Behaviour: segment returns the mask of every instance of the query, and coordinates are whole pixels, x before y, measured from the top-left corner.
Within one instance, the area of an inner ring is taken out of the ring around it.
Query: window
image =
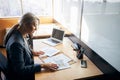
[[[25,13],[27,12],[31,12],[37,15],[42,16],[52,16],[52,0],[0,0],[0,3],[3,3],[1,4],[0,5],[0,17],[7,17],[20,16]]]
[[[52,16],[52,0],[22,0],[23,6],[22,4],[23,8],[23,13],[30,12],[31,12],[37,15],[44,16]]]
[[[78,37],[80,37],[80,26],[81,12],[81,0],[54,0],[54,19],[63,24],[63,26],[67,27],[68,29]]]
[[[20,0],[0,0],[0,4],[1,2],[0,7],[0,17],[4,17],[13,16],[20,16],[21,14],[21,5]],[[13,4],[14,4],[14,5],[13,6]]]
[[[105,60],[117,70],[120,72],[120,64],[118,64],[120,61],[120,57],[119,59],[120,53],[120,39],[119,35],[120,25],[120,0],[85,0],[84,3],[82,23],[81,36],[81,41],[83,42],[95,52]]]

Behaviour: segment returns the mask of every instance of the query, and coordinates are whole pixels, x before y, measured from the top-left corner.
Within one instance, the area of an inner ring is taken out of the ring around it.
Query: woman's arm
[[[24,57],[25,59],[24,53],[25,55],[24,51],[24,47],[19,43],[13,43],[10,48],[10,50],[9,59],[11,63],[10,64],[13,70],[13,72],[15,72],[17,74],[23,75],[34,74],[36,72],[40,72],[41,70],[41,65],[39,64],[37,64],[25,65],[25,61]]]

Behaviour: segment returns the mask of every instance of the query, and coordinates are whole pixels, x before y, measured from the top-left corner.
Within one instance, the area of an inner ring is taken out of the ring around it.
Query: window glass
[[[81,0],[54,0],[54,19],[61,23],[62,23],[62,25],[66,27],[73,33],[78,37],[80,36],[80,26],[81,12]]]
[[[23,4],[23,13],[30,12],[31,12],[37,15],[44,16],[52,16],[52,0],[22,0]]]
[[[21,5],[20,0],[0,0],[0,17],[4,17],[8,16],[6,17],[11,16],[20,16],[21,14]]]
[[[117,70],[120,72],[120,64],[118,64],[120,61],[120,57],[119,59],[120,53],[120,39],[119,35],[120,31],[120,0],[85,0],[84,3],[83,13],[82,20],[81,38],[82,41],[95,52],[104,59],[110,64]]]
[[[31,12],[37,15],[42,16],[52,16],[52,0],[0,0],[0,4],[1,2],[0,7],[0,17],[7,17],[20,16],[25,13],[27,12]]]

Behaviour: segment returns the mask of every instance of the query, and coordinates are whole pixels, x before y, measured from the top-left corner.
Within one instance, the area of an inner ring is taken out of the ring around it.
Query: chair
[[[0,51],[0,80],[7,80],[7,59]]]

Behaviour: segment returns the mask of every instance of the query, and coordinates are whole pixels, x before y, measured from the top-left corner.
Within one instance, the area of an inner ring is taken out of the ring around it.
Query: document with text
[[[45,55],[49,56],[52,56],[58,53],[59,52],[61,51],[53,47],[45,47],[40,50],[42,51],[46,54],[43,55],[40,55],[40,57],[43,56],[47,56]]]
[[[51,62],[57,64],[59,68],[57,69],[59,70],[63,69],[70,68],[70,66],[68,62],[72,60],[73,59],[71,59],[65,55],[63,54],[59,54],[51,57],[49,57],[43,60],[45,63]]]

